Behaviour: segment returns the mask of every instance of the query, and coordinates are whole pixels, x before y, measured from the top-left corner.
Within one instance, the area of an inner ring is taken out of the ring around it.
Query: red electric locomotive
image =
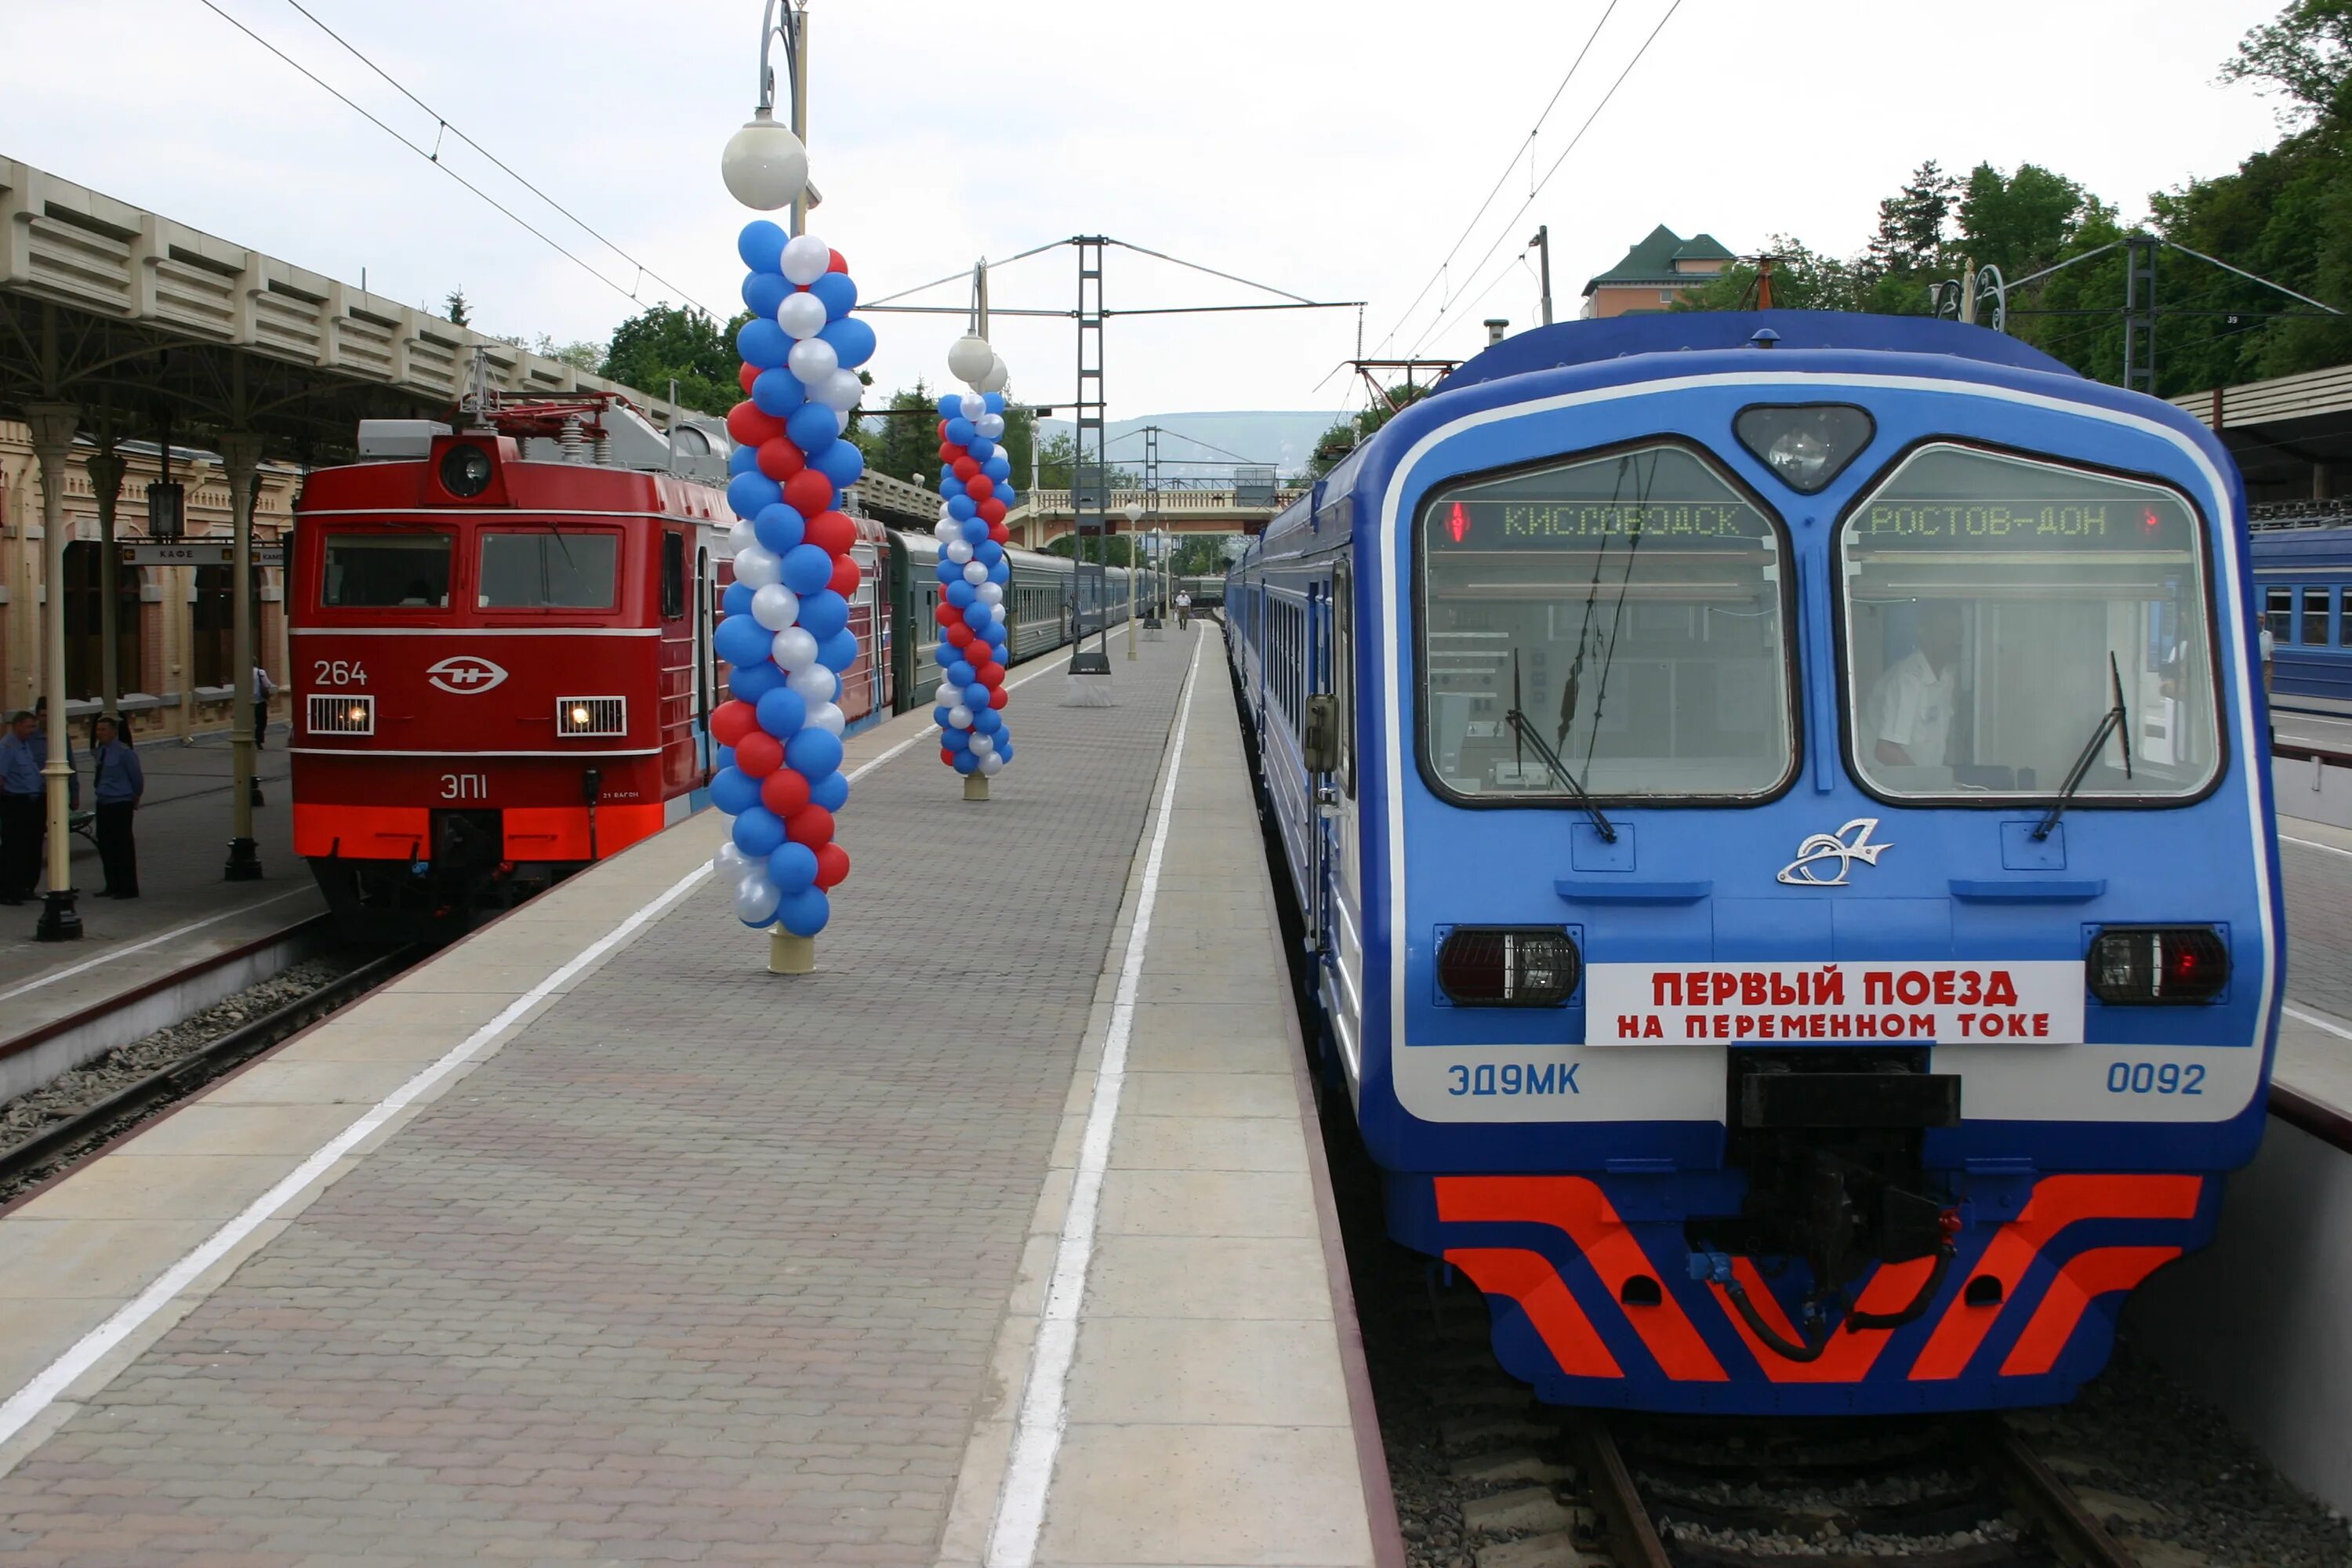
[[[698,806],[709,772],[706,717],[723,697],[709,640],[727,563],[726,437],[689,424],[665,435],[623,400],[603,394],[528,401],[489,394],[471,399],[458,428],[418,420],[363,424],[357,464],[313,472],[298,504],[289,591],[296,710],[293,742],[294,842],[348,930],[405,936],[467,921],[656,832]],[[841,705],[853,720],[876,704],[868,682],[847,671]],[[867,592],[860,639],[870,647],[875,598]]]

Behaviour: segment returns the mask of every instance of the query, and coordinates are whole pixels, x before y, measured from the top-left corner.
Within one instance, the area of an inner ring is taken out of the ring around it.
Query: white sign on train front
[[[1675,966],[1599,963],[1588,968],[1585,986],[1588,1045],[1638,1045],[1653,1041],[1824,1044],[2017,1042],[2070,1044],[2083,1041],[2084,979],[2080,961],[1945,961],[1904,963],[1845,962]]]

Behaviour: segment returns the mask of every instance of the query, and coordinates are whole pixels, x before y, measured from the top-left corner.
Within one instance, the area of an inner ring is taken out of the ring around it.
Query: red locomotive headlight
[[[2095,996],[2108,1005],[2128,1005],[2199,1004],[2211,1001],[2227,986],[2231,967],[2228,951],[2219,933],[2210,926],[2179,927],[2112,927],[2103,930],[2094,941],[2086,963],[2086,984]]]
[[[1458,1005],[1538,1007],[1565,1005],[1580,981],[1581,957],[1572,938],[1563,927],[1461,927],[1454,928],[1441,941],[1437,956],[1437,981],[1447,997]]]
[[[480,446],[463,442],[448,446],[444,452],[437,470],[443,488],[459,499],[471,499],[483,493],[489,486],[495,472],[495,466],[488,453]]]

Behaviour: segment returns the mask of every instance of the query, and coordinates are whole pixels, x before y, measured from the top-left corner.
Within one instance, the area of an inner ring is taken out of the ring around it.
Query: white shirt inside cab
[[[1873,740],[1901,748],[1911,766],[1937,766],[1945,764],[1956,698],[1957,670],[1950,667],[1938,673],[1917,648],[1884,672],[1872,693],[1870,714]],[[1900,763],[1900,759],[1877,756],[1874,747],[1874,760]]]

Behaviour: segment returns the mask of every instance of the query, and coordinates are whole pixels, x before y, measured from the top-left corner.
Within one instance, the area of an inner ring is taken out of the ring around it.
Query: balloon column
[[[1003,447],[1005,399],[999,389],[943,395],[939,402],[941,511],[935,530],[943,548],[937,570],[943,589],[937,613],[943,638],[936,653],[942,680],[936,692],[934,716],[941,733],[940,760],[965,776],[967,798],[986,799],[986,784],[1014,755],[1011,735],[1003,715],[1010,697],[1004,683],[1008,642],[1009,530],[1003,519],[1018,496],[1009,481],[1011,462]],[[958,343],[958,354],[975,342],[985,360],[970,369],[951,353],[950,367],[974,384],[1003,384],[1003,365],[977,337]]]
[[[744,227],[738,247],[749,270],[741,293],[753,316],[737,333],[746,399],[730,412],[733,571],[713,643],[730,668],[730,699],[711,714],[720,765],[709,786],[713,803],[734,820],[713,864],[745,925],[813,938],[829,921],[828,891],[848,875],[849,856],[835,839],[835,816],[846,803],[840,676],[860,651],[847,618],[862,573],[851,552],[856,527],[837,507],[841,490],[862,474],[862,453],[843,437],[864,388],[855,370],[875,352],[873,329],[850,313],[857,296],[841,257],[812,236],[791,237],[764,218]]]

